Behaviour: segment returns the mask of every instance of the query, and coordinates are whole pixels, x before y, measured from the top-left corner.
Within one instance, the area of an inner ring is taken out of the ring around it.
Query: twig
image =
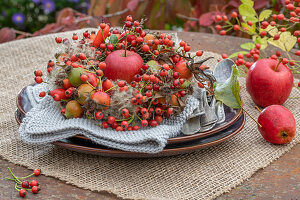
[[[255,109],[256,109],[260,112],[262,112],[257,105],[256,107],[255,105]]]
[[[108,18],[116,16],[122,15],[127,12],[130,11],[129,8],[126,8],[120,11],[114,12],[116,13],[111,13],[100,16],[98,17],[103,17]],[[75,23],[78,23],[83,21],[90,20],[94,18],[94,16],[89,16],[85,17],[78,19],[75,20]],[[141,3],[145,1],[146,0],[139,0],[139,3]]]
[[[27,36],[31,37],[35,36],[33,34],[21,31],[14,29],[14,31],[15,33]]]
[[[262,125],[257,122],[246,110],[242,107],[243,111],[245,111],[246,114],[255,122],[256,122],[257,125],[261,128],[262,128]]]
[[[197,18],[189,17],[179,13],[175,15],[180,18],[189,20],[194,21],[199,21],[199,19]]]

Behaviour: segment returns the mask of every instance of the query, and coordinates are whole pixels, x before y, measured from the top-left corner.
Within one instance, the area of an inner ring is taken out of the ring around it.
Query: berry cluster
[[[291,38],[293,35],[298,44],[300,44],[300,31],[294,27],[299,27],[300,19],[300,1],[298,0],[290,1],[292,0],[285,0],[285,8],[286,12],[278,14],[272,14],[270,9],[264,13],[269,13],[258,17],[252,17],[252,20],[246,16],[239,17],[239,14],[236,12],[231,13],[232,20],[229,20],[227,16],[222,16],[218,15],[214,18],[217,23],[216,28],[219,32],[220,35],[226,35],[226,33],[232,30],[236,32],[240,31],[249,35],[253,38],[255,44],[253,44],[253,48],[249,49],[248,53],[243,52],[235,55],[236,59],[235,62],[238,66],[243,65],[249,68],[259,59],[264,58],[264,50],[268,44],[268,43],[273,44],[277,41],[281,40],[282,33],[286,37],[288,36],[287,31],[291,31]],[[270,56],[270,58],[276,60],[280,61],[291,69],[293,73],[300,73],[296,71],[300,68],[300,62],[293,60],[290,54],[290,50],[285,47],[277,46],[281,48],[285,52],[283,53],[277,50],[275,54]],[[300,56],[300,50],[297,50],[293,53],[297,56]],[[289,43],[283,37],[281,43]],[[222,56],[223,59],[228,57],[225,53]]]
[[[43,73],[39,70],[34,71],[36,83],[48,82],[53,89],[47,92],[42,90],[39,97],[44,97],[48,94],[62,106],[61,113],[67,118],[76,118],[83,117],[94,120],[99,125],[104,128],[112,128],[118,131],[131,130],[137,130],[141,127],[154,127],[159,125],[164,119],[181,112],[186,103],[187,95],[192,93],[193,84],[203,88],[212,87],[211,79],[206,79],[204,71],[207,67],[201,64],[208,59],[195,63],[193,58],[202,56],[204,52],[198,51],[192,58],[189,52],[191,48],[185,41],[181,41],[176,47],[171,35],[163,33],[146,33],[142,26],[144,21],[133,21],[132,16],[127,16],[122,29],[110,28],[109,24],[101,23],[98,33],[85,31],[80,39],[74,32],[72,39],[56,37],[56,41],[60,47],[55,55],[56,62],[49,60],[47,67],[47,81],[43,81]],[[113,73],[115,60],[122,59],[127,57],[133,57],[130,62],[118,63],[117,70]],[[127,73],[118,73],[125,68],[129,68]],[[114,53],[119,53],[118,57]],[[138,65],[137,69],[133,68]]]
[[[34,175],[35,176],[39,176],[41,171],[39,170],[41,169],[35,169],[32,174],[29,175],[25,177],[18,177],[12,172],[10,168],[8,168],[12,176],[12,178],[5,178],[3,179],[14,181],[15,183],[15,188],[19,193],[20,197],[24,197],[27,195],[27,191],[32,191],[33,194],[37,194],[40,191],[39,184],[36,180],[28,181],[26,179]]]

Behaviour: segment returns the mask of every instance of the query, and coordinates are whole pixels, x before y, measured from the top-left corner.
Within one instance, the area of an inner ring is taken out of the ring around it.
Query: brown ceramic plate
[[[234,124],[239,118],[242,114],[242,109],[232,109],[224,105],[224,107],[226,118],[224,122],[216,125],[213,129],[209,130],[210,131],[201,132],[191,135],[185,135],[181,134],[177,137],[171,138],[168,140],[168,144],[172,144],[186,142],[205,137],[214,134],[223,130]],[[25,91],[26,87],[24,87],[19,93],[16,100],[17,107],[21,113],[25,115],[31,108],[31,105],[27,103],[28,101]],[[90,139],[82,135],[77,135],[73,137],[75,138],[90,141]]]
[[[182,154],[188,153],[209,147],[220,143],[227,140],[235,135],[241,131],[244,126],[245,122],[245,114],[243,113],[234,124],[230,126],[223,130],[208,136],[186,142],[174,144],[168,144],[163,151],[155,154],[140,153],[124,151],[105,147],[92,142],[93,141],[84,140],[76,138],[71,138],[60,141],[54,142],[55,145],[71,150],[84,153],[110,157],[138,158],[160,157],[177,155]],[[20,124],[24,116],[22,112],[17,109],[15,113],[16,119],[19,124]]]

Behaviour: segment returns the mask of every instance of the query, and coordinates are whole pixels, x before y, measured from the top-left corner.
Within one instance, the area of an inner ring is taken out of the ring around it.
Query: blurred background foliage
[[[150,29],[161,29],[181,31],[193,31],[213,33],[218,33],[215,29],[215,15],[227,15],[230,21],[230,13],[237,10],[238,6],[241,4],[240,0],[0,0],[0,43],[3,42],[21,38],[35,36],[50,33],[73,30],[86,27],[97,27],[102,21],[107,22],[114,26],[120,25],[127,15],[132,15],[134,19],[147,19],[145,26]],[[284,0],[255,0],[254,8],[258,12],[264,9],[271,9],[275,13],[284,12]],[[242,33],[231,33],[234,35],[248,37]]]

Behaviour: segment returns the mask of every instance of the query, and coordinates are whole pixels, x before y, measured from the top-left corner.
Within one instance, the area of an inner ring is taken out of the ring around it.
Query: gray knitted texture
[[[179,114],[169,119],[164,120],[162,124],[156,127],[141,129],[137,131],[124,131],[120,132],[110,129],[104,129],[95,124],[96,121],[82,118],[78,118],[66,119],[60,112],[60,110],[57,105],[50,96],[46,96],[42,100],[38,97],[39,93],[45,85],[38,85],[36,86],[28,86],[26,90],[27,95],[33,108],[28,112],[19,128],[19,134],[24,141],[31,144],[41,144],[53,142],[74,136],[80,134],[85,136],[97,143],[108,147],[128,151],[150,153],[156,153],[162,151],[166,145],[169,138],[178,136],[179,135],[184,124],[189,117],[199,106],[199,100],[192,96],[188,97],[185,109]]]

